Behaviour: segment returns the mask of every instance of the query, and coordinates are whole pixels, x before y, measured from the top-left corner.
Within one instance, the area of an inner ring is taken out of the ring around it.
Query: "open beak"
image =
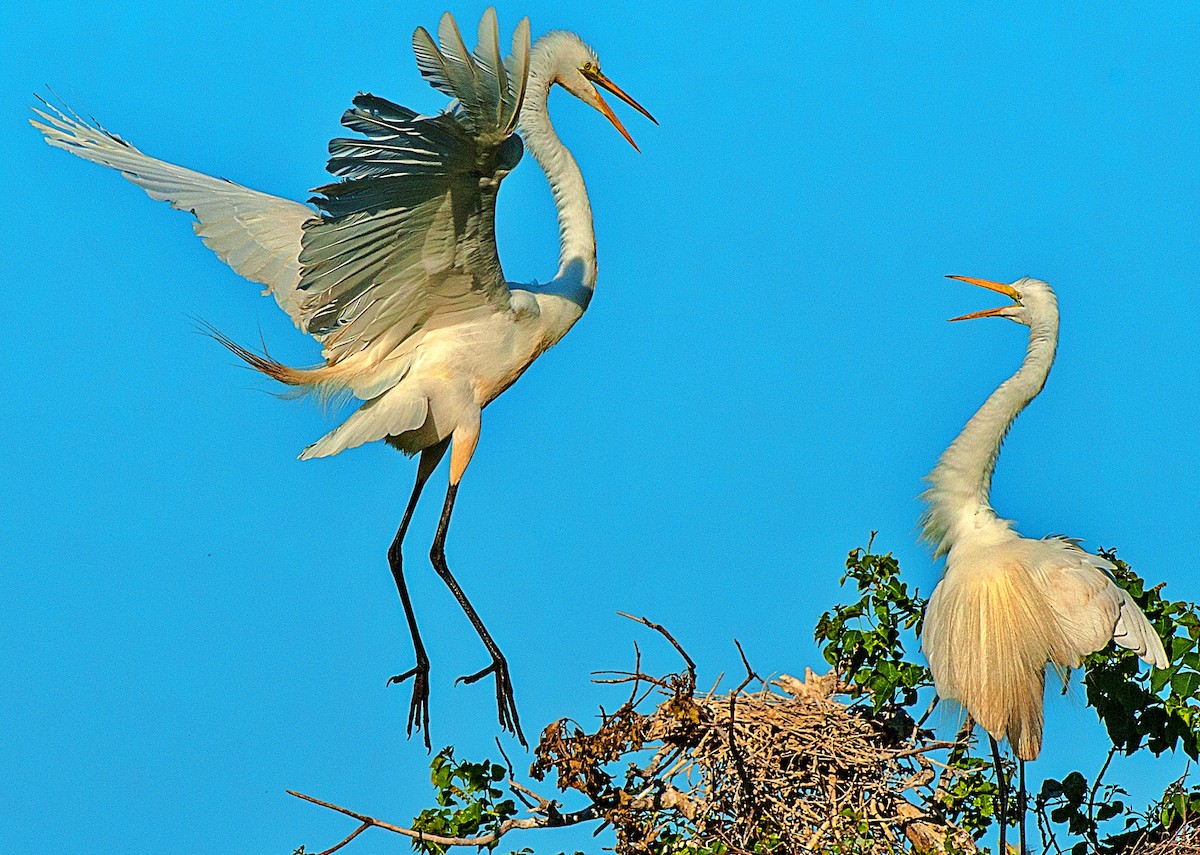
[[[958,280],[994,291],[1005,295],[1012,299],[1016,305],[1020,305],[1020,293],[1010,285],[982,279],[948,274],[947,278]],[[999,315],[1010,307],[1005,306],[980,311],[949,319],[951,322]]]
[[[634,99],[598,70],[587,69],[583,71],[584,75],[597,86],[603,88],[613,94],[648,118],[657,125],[657,120],[643,107]],[[634,148],[640,152],[639,148],[607,103],[597,90],[598,109],[617,129]]]

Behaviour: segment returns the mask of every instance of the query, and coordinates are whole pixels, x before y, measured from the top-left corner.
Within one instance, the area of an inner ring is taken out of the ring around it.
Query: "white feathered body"
[[[1016,284],[1023,296],[1022,316],[1031,328],[1029,346],[1022,368],[993,393],[943,455],[929,477],[922,536],[946,557],[945,573],[928,601],[921,640],[940,698],[957,700],[994,739],[1008,739],[1017,756],[1025,761],[1037,757],[1042,741],[1044,684],[1047,665],[1063,670],[1079,667],[1087,655],[1114,641],[1159,668],[1169,664],[1161,641],[1141,610],[1111,578],[1112,563],[1083,550],[1074,539],[1054,536],[1039,540],[1020,537],[1009,520],[1000,519],[989,503],[991,479],[1003,438],[1019,413],[1042,390],[1055,356],[1058,327],[1057,301],[1047,284],[1028,278]]]
[[[344,423],[301,452],[302,459],[327,456],[380,439],[411,455],[436,444],[460,429],[477,436],[481,410],[513,384],[538,357],[565,335],[587,308],[596,280],[595,242],[590,206],[580,169],[551,126],[545,102],[552,83],[568,84],[580,61],[596,57],[573,33],[551,32],[530,49],[527,19],[516,28],[513,56],[501,62],[494,10],[487,10],[480,26],[480,49],[469,57],[452,17],[442,17],[440,49],[422,29],[413,36],[421,73],[438,89],[458,99],[450,113],[432,120],[370,95],[360,95],[342,122],[369,139],[334,140],[330,169],[348,182],[324,187],[325,220],[313,208],[152,158],[103,128],[57,110],[32,121],[51,145],[117,170],[156,199],[195,215],[194,229],[208,247],[243,277],[263,284],[298,326],[323,342],[326,364],[300,369],[284,366],[218,338],[254,366],[280,381],[326,395],[348,392],[364,402]],[[546,285],[504,283],[495,249],[491,207],[501,178],[517,163],[522,147],[511,137],[519,124],[529,149],[548,176],[558,213],[561,241],[558,274]],[[381,208],[371,193],[402,173],[401,193]],[[357,179],[365,201],[328,211]],[[436,194],[422,194],[430,181],[439,182]]]
[[[1111,562],[1083,550],[1073,541],[1059,536],[1038,540],[1021,537],[1007,527],[998,527],[977,540],[966,540],[950,549],[944,575],[929,600],[921,639],[940,697],[959,701],[983,728],[998,739],[1007,738],[1020,759],[1034,759],[1040,751],[1043,725],[1043,697],[1047,664],[1062,670],[1080,667],[1085,657],[1113,641],[1161,668],[1168,664],[1160,640],[1138,606],[1110,579]]]
[[[458,426],[478,425],[481,411],[514,383],[541,354],[558,341],[582,311],[558,295],[537,294],[513,288],[513,312],[485,314],[447,326],[419,331],[372,365],[365,358],[344,375],[346,387],[367,402],[337,428],[303,451],[302,459],[328,456],[380,438],[409,455],[447,439]]]

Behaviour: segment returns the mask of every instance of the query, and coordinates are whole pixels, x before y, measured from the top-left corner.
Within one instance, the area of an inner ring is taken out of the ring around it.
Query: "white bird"
[[[992,475],[1004,437],[1018,415],[1043,388],[1056,354],[1059,320],[1057,298],[1047,283],[1026,277],[1010,285],[970,277],[951,277],[1007,295],[1015,304],[953,318],[1004,317],[1030,328],[1028,348],[1022,367],[990,396],[941,457],[928,478],[921,536],[934,547],[935,558],[946,556],[945,573],[929,598],[920,639],[940,698],[957,700],[989,734],[998,759],[997,740],[1007,739],[1022,764],[1040,754],[1043,726],[1043,699],[1046,665],[1065,670],[1081,666],[1084,657],[1114,641],[1159,669],[1169,666],[1162,642],[1138,606],[1111,578],[1112,563],[1083,550],[1074,539],[1054,535],[1036,541],[1017,534],[1011,521],[999,518],[989,502]]]
[[[430,559],[473,625],[492,658],[488,667],[460,679],[468,684],[493,674],[500,725],[524,742],[505,658],[447,567],[444,546],[456,493],[480,436],[481,411],[566,334],[587,308],[598,276],[592,214],[580,169],[550,124],[546,96],[555,83],[601,112],[632,145],[633,141],[596,88],[603,87],[651,119],[651,115],[603,74],[596,53],[572,32],[550,32],[531,47],[528,18],[514,32],[511,56],[502,60],[496,12],[489,8],[481,19],[475,53],[469,52],[450,13],[440,19],[438,46],[423,27],[414,31],[413,44],[420,72],[431,85],[455,99],[448,111],[430,118],[370,94],[358,94],[341,123],[363,137],[331,141],[328,170],[343,181],[317,188],[314,209],[151,158],[107,130],[56,109],[32,121],[51,145],[117,170],[151,196],[195,215],[194,230],[237,274],[264,285],[300,328],[323,344],[324,365],[298,369],[248,351],[216,333],[220,341],[256,368],[280,382],[322,394],[347,392],[366,402],[338,427],[302,451],[301,459],[324,457],[380,439],[407,454],[421,453],[415,484],[388,556],[414,645],[415,667],[388,682],[414,681],[407,728],[428,731],[429,664],[403,574],[401,546],[423,486],[450,449],[449,484]],[[502,272],[495,239],[495,201],[500,183],[523,156],[518,128],[549,182],[557,210],[561,244],[558,273],[546,285],[507,283]]]

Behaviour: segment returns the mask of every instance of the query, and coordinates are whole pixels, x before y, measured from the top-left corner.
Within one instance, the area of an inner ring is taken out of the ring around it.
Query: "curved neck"
[[[556,208],[560,234],[560,258],[557,279],[569,278],[586,290],[588,297],[595,284],[597,269],[595,240],[591,208],[581,171],[573,157],[557,135],[549,119],[547,101],[550,87],[553,82],[553,55],[538,51],[536,44],[530,64],[530,74],[524,102],[519,120],[525,143],[548,179]]]
[[[1026,356],[1018,371],[995,390],[942,455],[927,479],[931,485],[924,495],[928,507],[922,519],[922,537],[935,545],[935,556],[946,554],[965,527],[976,529],[993,522],[1008,531],[1008,523],[998,520],[989,500],[992,477],[1003,439],[1019,414],[1043,388],[1055,357],[1058,328],[1057,310],[1052,310],[1032,322]]]

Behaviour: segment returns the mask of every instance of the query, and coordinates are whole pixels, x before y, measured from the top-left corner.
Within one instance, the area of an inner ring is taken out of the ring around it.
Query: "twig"
[[[512,763],[498,737],[494,739],[494,741],[501,755],[505,762],[510,779],[515,777],[515,771]]]
[[[940,699],[937,695],[935,695],[925,712],[917,722],[915,722],[912,734],[910,738],[910,742],[915,742],[922,727],[934,711],[939,703]]]
[[[962,726],[958,732],[954,742],[959,744],[965,747],[969,747],[971,735],[974,728],[975,723],[970,714],[967,714]],[[946,773],[950,773],[951,778],[957,774],[954,770],[944,764],[938,764],[944,769],[938,776],[937,782],[934,792],[935,800],[945,792],[943,785],[946,778]]]
[[[642,624],[663,635],[672,645],[684,660],[687,666],[687,670],[692,687],[695,687],[696,669],[696,664],[669,631],[661,625],[653,622],[645,617],[637,617],[624,612],[617,612],[618,615]]]
[[[952,741],[938,741],[895,751],[890,755],[893,759],[910,756],[923,754],[931,751],[949,749],[962,745],[957,739]]]
[[[738,776],[741,781],[749,809],[749,817],[751,825],[757,820],[758,808],[753,783],[745,766],[744,759],[738,749],[735,741],[736,719],[736,698],[754,678],[761,680],[751,667],[740,643],[733,639],[747,673],[746,677],[730,695],[729,700],[729,714],[728,743],[730,754],[734,762]]]
[[[647,675],[621,672],[593,672],[597,674],[611,673],[614,674],[621,674],[621,676],[611,678],[599,679],[593,679],[593,682],[599,685],[617,685],[621,684],[643,682],[650,683],[659,688],[669,690],[671,688],[667,681],[651,677]]]
[[[1096,797],[1102,781],[1117,750],[1114,744],[1110,749],[1094,782],[1089,794],[1088,805],[1088,817],[1091,827],[1088,832],[1088,837],[1094,849],[1098,851],[1099,847],[1096,823],[1094,810]]]
[[[559,816],[558,805],[557,801],[545,798],[528,787],[511,778],[508,782],[510,789],[522,799],[530,808],[533,813]],[[535,804],[529,805],[527,799],[533,799]]]
[[[364,821],[352,832],[340,842],[318,853],[313,853],[313,855],[330,855],[345,846],[360,834],[372,826],[371,823]],[[302,846],[297,852],[302,852],[303,848]]]
[[[1043,852],[1048,853],[1051,846],[1058,855],[1062,855],[1063,851],[1059,845],[1052,826],[1045,812],[1045,804],[1039,794],[1035,802],[1035,814],[1038,827],[1042,840]]]

